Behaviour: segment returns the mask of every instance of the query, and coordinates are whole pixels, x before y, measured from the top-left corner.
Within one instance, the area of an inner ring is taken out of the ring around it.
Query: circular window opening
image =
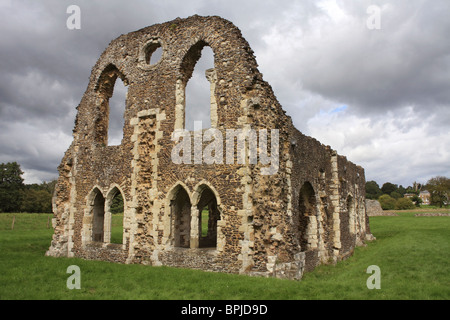
[[[160,43],[158,42],[152,42],[146,47],[145,54],[145,62],[149,65],[153,65],[159,62],[162,56],[162,48]]]

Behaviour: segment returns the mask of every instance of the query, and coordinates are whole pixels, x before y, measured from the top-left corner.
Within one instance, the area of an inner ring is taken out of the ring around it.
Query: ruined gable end
[[[320,264],[339,261],[350,255],[355,247],[371,237],[365,206],[365,185],[364,170],[330,148],[297,130],[276,99],[272,89],[259,72],[253,51],[236,26],[221,17],[202,17],[198,15],[151,26],[121,36],[110,43],[93,68],[88,86],[79,104],[74,131],[74,140],[62,159],[53,203],[54,217],[54,235],[47,255],[76,257],[125,263],[138,263],[157,266],[162,265],[232,273],[297,279]],[[209,115],[209,126],[187,130],[186,104],[191,98],[186,89],[206,47],[213,51],[213,64],[204,74],[209,84],[206,93],[210,97],[202,112]],[[108,138],[112,125],[110,117],[116,81],[122,81],[126,89],[126,96],[121,103],[123,116],[122,138],[117,146],[110,143]],[[123,204],[123,220],[120,229],[112,224],[118,196]]]

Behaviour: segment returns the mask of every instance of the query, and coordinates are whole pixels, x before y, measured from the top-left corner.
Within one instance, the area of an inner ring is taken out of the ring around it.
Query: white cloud
[[[434,175],[450,175],[449,133],[450,113],[450,40],[449,2],[436,0],[432,5],[422,0],[401,0],[387,3],[382,0],[345,1],[341,0],[291,1],[282,4],[278,1],[217,1],[197,0],[188,4],[175,0],[156,2],[149,6],[147,1],[93,1],[78,4],[81,9],[81,30],[75,31],[66,29],[67,9],[74,1],[50,0],[43,2],[14,0],[0,11],[1,42],[0,77],[0,162],[15,161],[20,163],[28,181],[45,180],[56,173],[56,168],[70,142],[75,118],[75,110],[87,85],[91,68],[111,40],[120,35],[150,25],[193,14],[222,16],[235,24],[254,50],[260,70],[273,89],[279,101],[298,129],[335,149],[357,164],[365,167],[367,179],[408,185],[415,180],[422,182]],[[368,5],[377,5],[381,10],[381,30],[369,30],[366,25]],[[124,122],[112,120],[111,126],[120,129]]]
[[[48,181],[57,177],[56,169],[63,156],[64,153],[69,146],[72,140],[72,136],[68,135],[61,131],[57,130],[52,130],[52,123],[47,123],[47,128],[40,127],[35,124],[25,122],[19,125],[15,123],[8,124],[2,122],[2,129],[0,132],[0,143],[2,150],[0,157],[0,162],[18,162],[25,173],[24,175],[25,183],[37,183],[44,180]]]
[[[308,129],[309,133],[323,143],[327,144],[352,161],[363,166],[366,171],[366,180],[376,179],[378,183],[391,182],[410,186],[416,179],[424,183],[431,177],[439,174],[450,175],[450,166],[449,162],[450,152],[448,148],[450,144],[450,136],[445,128],[438,134],[430,135],[430,128],[436,116],[432,115],[426,118],[422,118],[421,114],[416,113],[412,107],[406,107],[395,112],[389,112],[376,118],[371,118],[355,115],[346,111],[340,112],[321,112],[308,121]]]

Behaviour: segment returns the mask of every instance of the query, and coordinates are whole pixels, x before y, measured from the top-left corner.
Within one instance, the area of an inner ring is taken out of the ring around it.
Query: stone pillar
[[[333,208],[333,215],[332,213],[333,221],[333,225],[332,230],[333,234],[332,238],[333,246],[333,250],[334,260],[336,261],[339,255],[341,247],[340,234],[340,203],[339,186],[338,163],[338,156],[336,151],[332,151],[331,156],[331,174],[332,176],[330,186],[331,193],[330,198]]]
[[[111,230],[112,218],[110,210],[110,206],[107,200],[105,200],[104,219],[104,227],[103,225],[104,231],[104,237],[103,242],[109,244],[111,239]]]
[[[207,79],[210,83],[210,107],[211,127],[213,128],[217,128],[218,122],[217,108],[217,104],[215,96],[215,90],[217,79],[216,69],[212,68],[205,71],[205,75]]]
[[[190,232],[190,247],[191,249],[198,248],[199,246],[199,211],[196,205],[192,205],[194,206],[191,206],[191,211]]]
[[[174,129],[184,129],[185,127],[185,85],[181,79],[176,80],[176,95],[175,116],[175,122]]]

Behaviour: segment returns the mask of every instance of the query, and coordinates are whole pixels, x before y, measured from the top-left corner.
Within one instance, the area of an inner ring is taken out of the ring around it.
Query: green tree
[[[378,200],[379,201],[381,206],[383,210],[391,210],[395,209],[395,206],[396,200],[386,194],[381,195]]]
[[[44,182],[40,184],[33,184],[25,185],[22,192],[23,195],[20,210],[21,212],[36,213],[52,213],[52,197],[57,180],[49,182]]]
[[[411,199],[415,205],[416,207],[420,207],[420,205],[423,201],[422,200],[418,195],[414,195]]]
[[[113,199],[112,198],[111,210],[110,208],[111,213],[115,214],[119,213],[123,213],[124,209],[124,206],[122,194],[119,191]]]
[[[415,206],[412,201],[408,198],[398,198],[395,202],[395,209],[397,210],[401,210],[414,209],[415,207]]]
[[[398,193],[401,195],[402,198],[406,192],[406,190],[401,184],[396,191]]]
[[[385,194],[389,195],[393,192],[396,192],[398,188],[398,186],[389,182],[385,182],[381,188],[382,193]]]
[[[375,200],[379,198],[382,194],[382,192],[379,186],[376,181],[368,181],[365,186],[366,192],[366,198]]]
[[[441,207],[449,202],[450,198],[450,178],[445,177],[441,176],[437,176],[427,181],[426,188],[430,193],[431,195],[431,204]]]
[[[52,197],[51,193],[43,188],[38,189],[31,187],[27,186],[23,192],[23,199],[21,205],[20,212],[37,213],[52,213]]]
[[[406,188],[406,192],[404,193],[409,193],[418,195],[419,193],[419,191],[414,188],[415,187],[409,186]]]
[[[402,196],[399,192],[395,191],[394,191],[390,193],[390,196],[395,199],[399,199],[403,197]]]
[[[23,173],[21,169],[20,170],[20,165],[15,162],[10,162],[6,163],[0,163],[0,212],[8,212],[19,211],[22,199],[22,190],[24,186],[23,182],[23,178],[21,176]]]
[[[49,182],[44,181],[40,186],[41,188],[46,190],[47,191],[52,195],[53,195],[56,185],[57,181],[56,179]]]

